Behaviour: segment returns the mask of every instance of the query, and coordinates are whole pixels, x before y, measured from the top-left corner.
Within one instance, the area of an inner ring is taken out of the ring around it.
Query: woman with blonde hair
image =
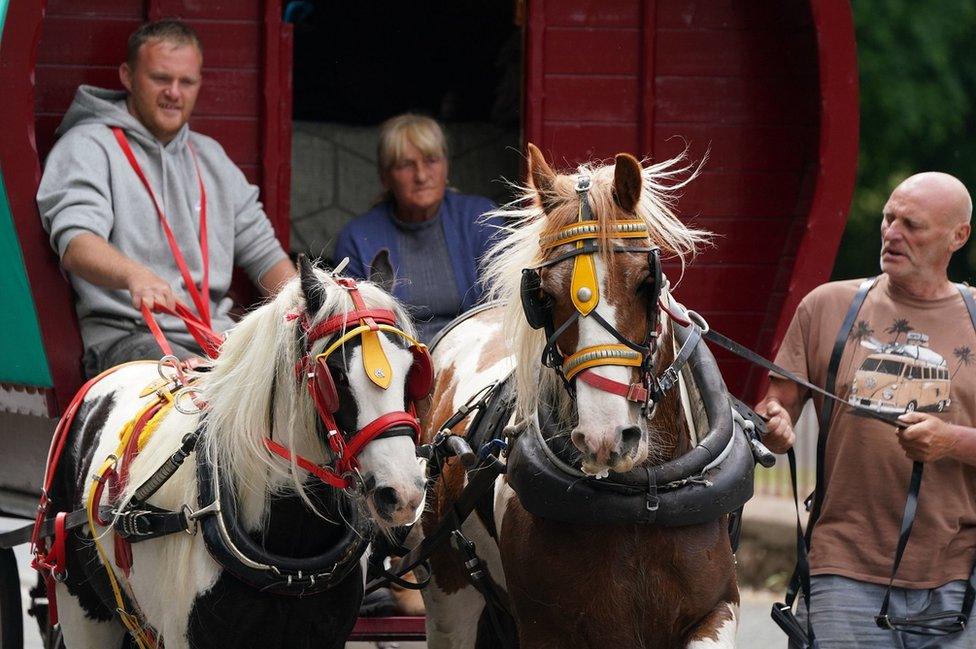
[[[482,219],[482,215],[496,207],[489,199],[448,190],[448,152],[446,140],[439,124],[431,118],[409,113],[391,118],[381,125],[378,146],[378,170],[384,193],[379,203],[366,213],[350,221],[339,234],[335,255],[337,262],[348,256],[347,274],[368,278],[372,261],[386,250],[396,275],[394,295],[410,307],[423,340],[428,341],[449,321],[475,304],[482,295],[478,264],[500,222]]]

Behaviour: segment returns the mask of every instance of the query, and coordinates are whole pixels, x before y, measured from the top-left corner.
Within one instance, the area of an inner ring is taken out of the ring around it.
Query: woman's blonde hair
[[[410,113],[406,113],[386,120],[380,127],[377,151],[378,167],[380,175],[389,170],[403,157],[406,143],[410,143],[419,149],[424,156],[442,156],[446,159],[448,155],[447,143],[442,129],[436,121],[428,117]]]

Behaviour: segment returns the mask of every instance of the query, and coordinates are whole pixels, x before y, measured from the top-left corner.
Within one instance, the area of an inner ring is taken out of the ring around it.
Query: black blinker
[[[543,293],[541,285],[541,277],[536,269],[523,269],[521,283],[520,292],[523,309],[528,324],[534,329],[539,329],[545,326],[550,314],[552,306],[551,299]]]

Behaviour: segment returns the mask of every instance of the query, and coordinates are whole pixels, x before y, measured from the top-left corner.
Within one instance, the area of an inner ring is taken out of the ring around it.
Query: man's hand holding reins
[[[131,295],[133,306],[139,310],[144,303],[148,309],[153,310],[155,306],[161,304],[170,309],[175,309],[176,299],[170,284],[148,268],[142,267],[134,272],[128,277],[127,288]]]
[[[897,438],[900,445],[908,457],[914,461],[928,462],[946,458],[950,458],[972,465],[976,465],[976,429],[947,422],[932,414],[916,412],[909,412],[900,416],[899,420],[907,424],[907,427],[898,429]]]
[[[767,418],[766,425],[767,432],[762,438],[762,443],[771,451],[778,454],[786,453],[795,444],[795,435],[790,414],[776,398],[768,398],[758,405],[756,410]]]

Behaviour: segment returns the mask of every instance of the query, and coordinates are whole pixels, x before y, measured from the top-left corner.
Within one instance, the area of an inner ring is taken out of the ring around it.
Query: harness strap
[[[290,462],[294,461],[299,467],[315,476],[325,483],[337,488],[344,489],[352,486],[353,482],[351,478],[340,475],[330,468],[317,465],[303,456],[291,453],[291,451],[284,446],[265,436],[264,443],[268,450],[277,455]]]
[[[599,390],[624,397],[629,401],[640,403],[646,403],[648,396],[648,390],[639,383],[626,384],[618,381],[613,380],[598,374],[590,369],[579,372],[577,376],[583,382]]]
[[[146,175],[141,168],[121,127],[110,127],[119,145],[133,170],[148,192],[155,208],[172,254],[181,274],[185,287],[196,307],[200,319],[207,327],[211,326],[209,302],[209,262],[206,219],[207,214],[205,189],[196,156],[192,146],[188,145],[196,172],[200,194],[200,229],[199,233],[203,273],[199,288],[194,282],[167,218]]]
[[[190,334],[210,358],[216,358],[219,353],[219,348],[223,341],[223,337],[194,315],[185,304],[177,302],[175,309],[170,309],[164,305],[157,303],[152,309],[181,319]],[[172,349],[165,337],[152,312],[143,304],[141,310],[143,317],[153,336],[165,355],[173,355]]]
[[[402,559],[394,572],[397,577],[401,577],[427,561],[441,543],[446,540],[475,509],[479,499],[483,494],[493,488],[497,476],[505,472],[505,464],[493,455],[487,455],[482,463],[468,473],[468,483],[462,490],[448,511],[431,534],[427,536]],[[384,585],[385,580],[381,578],[367,583],[365,592],[369,593]]]

